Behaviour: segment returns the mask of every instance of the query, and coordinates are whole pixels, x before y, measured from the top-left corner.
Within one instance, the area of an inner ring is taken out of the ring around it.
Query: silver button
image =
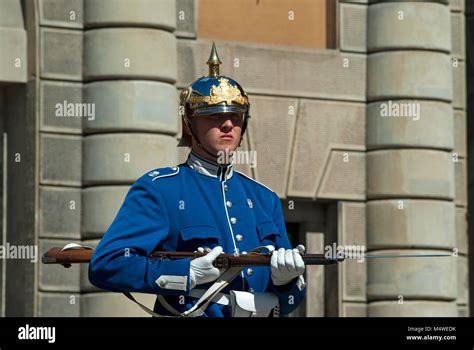
[[[158,283],[158,285],[162,288],[164,288],[166,286],[167,282],[164,280],[160,280]]]
[[[231,201],[227,201],[226,204],[226,205],[228,208],[232,207],[232,202]]]
[[[230,220],[232,224],[236,224],[237,220],[235,217],[231,217],[233,218],[230,218]]]
[[[224,184],[224,190],[227,191],[228,189],[228,188],[227,184]]]
[[[236,236],[236,240],[240,242],[241,240],[242,242],[243,236],[241,234],[237,234]]]
[[[171,167],[171,170],[176,171],[177,169],[177,167]]]
[[[249,290],[248,290],[250,293],[254,293],[254,289],[253,288],[249,288]]]
[[[242,251],[241,255],[242,254],[244,255],[248,253],[246,251]]]
[[[248,268],[247,271],[247,275],[250,276],[253,274],[253,270],[250,268]]]

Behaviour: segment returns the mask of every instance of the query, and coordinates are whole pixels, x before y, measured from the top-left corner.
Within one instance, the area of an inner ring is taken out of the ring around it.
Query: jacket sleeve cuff
[[[272,285],[272,289],[274,293],[278,296],[279,300],[280,308],[280,313],[285,315],[290,313],[296,309],[303,299],[306,294],[306,284],[302,275],[287,284],[279,286]]]
[[[174,294],[187,294],[190,289],[190,259],[178,259],[176,260],[160,260],[154,274],[153,281],[153,288],[157,294],[167,295]]]

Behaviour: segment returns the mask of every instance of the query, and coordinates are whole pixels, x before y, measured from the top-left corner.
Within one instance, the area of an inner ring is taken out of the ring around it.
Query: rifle
[[[60,264],[67,268],[71,267],[71,264],[80,263],[89,263],[94,251],[93,248],[83,246],[76,244],[67,244],[64,248],[56,247],[49,249],[42,257],[42,263],[47,264]],[[401,258],[424,257],[444,257],[453,256],[450,254],[414,254],[392,255],[378,255],[346,256],[337,254],[336,256],[328,256],[325,254],[302,254],[301,257],[306,265],[332,265],[347,259],[354,259],[358,260],[370,258]],[[270,265],[271,253],[252,252],[248,254],[222,254],[216,258],[213,264],[218,268],[228,269],[229,267],[246,266],[266,266]],[[149,258],[153,259],[170,260],[186,258],[192,259],[201,257],[206,255],[206,252],[182,252],[154,251]]]
[[[42,257],[42,263],[47,264],[60,264],[67,268],[71,267],[71,264],[80,263],[89,263],[94,251],[92,248],[75,245],[73,248],[66,248],[55,247],[48,250]],[[270,266],[271,253],[250,253],[237,255],[233,254],[222,254],[213,261],[214,267],[226,269],[230,267],[245,266]],[[178,252],[156,251],[151,254],[150,259],[173,260],[187,258],[194,259],[204,256],[208,253],[202,252]],[[342,258],[328,258],[323,254],[303,254],[302,258],[306,265],[330,265],[345,260]]]

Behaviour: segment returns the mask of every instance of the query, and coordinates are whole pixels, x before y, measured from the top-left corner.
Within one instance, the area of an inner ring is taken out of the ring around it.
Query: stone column
[[[446,0],[426,2],[375,1],[369,5],[367,45],[368,51],[367,76],[367,239],[368,249],[371,253],[404,254],[452,253],[456,245],[455,216],[455,171],[453,106],[457,98],[453,93],[453,64],[451,60],[450,11]],[[369,302],[368,316],[457,316],[456,300],[458,292],[456,258],[424,258],[369,260],[368,268],[367,298]]]
[[[82,117],[74,112],[70,114],[66,110],[58,109],[58,106],[81,104],[82,98],[83,0],[68,1],[41,0],[37,2],[36,14],[39,19],[38,31],[39,77],[36,87],[37,98],[39,159],[39,197],[37,210],[38,218],[39,254],[54,246],[63,246],[70,242],[81,242],[81,194],[82,178],[81,174],[82,158]],[[56,265],[45,265],[38,262],[38,306],[35,314],[42,317],[71,316],[76,317],[80,315],[80,290],[79,279],[80,267],[76,266],[66,269]],[[31,31],[28,38],[30,42],[36,34]]]
[[[365,200],[366,166],[365,147],[360,154],[362,159],[360,171],[355,173],[351,171],[347,173],[345,182],[349,179],[359,178],[363,183],[362,188],[364,195],[357,198],[358,202],[340,200],[329,208],[328,213],[334,223],[333,234],[329,228],[326,237],[326,245],[335,242],[346,247],[347,249],[366,246],[366,207]],[[342,264],[337,264],[338,285],[331,287],[325,286],[330,288],[326,293],[330,302],[333,288],[338,290],[338,300],[337,305],[332,312],[326,313],[327,316],[353,317],[367,317],[367,301],[366,296],[367,272],[366,263],[353,260],[347,260]],[[348,57],[352,54],[359,54],[366,62],[367,44],[366,40],[367,34],[367,24],[368,0],[339,0],[339,6],[338,17],[339,25],[337,29],[339,33],[339,49],[344,62],[352,64],[354,59]],[[365,101],[358,120],[363,124],[363,131],[359,134],[365,146],[366,132],[366,108]],[[333,278],[327,269],[326,273],[328,281]],[[351,133],[356,133],[352,128]],[[338,188],[343,188],[341,183]],[[338,128],[343,129],[339,124]],[[365,95],[365,85],[363,89]]]
[[[82,239],[89,244],[95,245],[111,223],[119,208],[130,185],[145,172],[154,168],[174,165],[177,161],[176,135],[178,128],[178,95],[174,85],[177,75],[177,46],[174,31],[176,27],[176,5],[174,0],[163,0],[157,1],[137,0],[132,3],[128,0],[84,0],[84,75],[83,102],[95,105],[95,118],[83,119],[83,146]],[[125,300],[121,294],[100,292],[88,282],[86,265],[81,272],[81,290],[86,293],[81,296],[81,316],[102,316],[145,315],[139,308]],[[141,299],[152,308],[155,296],[148,295]]]
[[[467,152],[467,144],[466,97],[467,93],[466,88],[466,44],[464,6],[464,1],[456,0],[450,0],[451,18],[451,54],[453,66],[453,106],[454,128],[454,145],[453,154],[455,158],[455,198],[456,214],[455,218],[456,226],[456,245],[458,256],[457,262],[458,294],[456,302],[459,316],[469,316],[469,310],[468,236],[467,225]]]
[[[474,193],[472,184],[474,183],[474,170],[472,158],[474,154],[474,139],[473,135],[474,129],[474,67],[472,63],[474,58],[474,2],[469,1],[465,3],[465,22],[466,62],[471,62],[471,64],[466,64],[467,76],[467,89],[466,93],[467,105],[467,135],[463,135],[467,137],[467,156],[470,157],[468,173],[468,200],[471,204],[468,209],[468,216],[472,218],[474,216],[472,203],[474,203]],[[474,225],[469,225],[467,234],[470,238],[470,242],[466,242],[469,246],[468,253],[470,257],[468,269],[470,273],[469,289],[470,303],[468,311],[466,315],[474,315],[474,303],[471,302],[474,300],[474,261],[472,257],[474,253]],[[464,241],[467,241],[466,233],[463,229],[460,237],[464,237]],[[466,224],[468,218],[462,217],[461,223]]]

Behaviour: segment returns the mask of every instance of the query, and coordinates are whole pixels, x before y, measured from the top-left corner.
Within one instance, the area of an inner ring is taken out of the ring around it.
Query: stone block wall
[[[282,199],[332,204],[337,243],[366,245],[372,253],[457,253],[457,259],[359,263],[347,262],[338,266],[337,314],[343,316],[455,316],[468,314],[467,186],[466,89],[465,9],[463,0],[414,2],[392,1],[341,0],[337,4],[337,49],[311,49],[215,40],[222,62],[221,73],[236,78],[250,95],[252,117],[241,150],[257,150],[257,167],[238,164],[237,168],[274,189]],[[102,0],[38,0],[38,24],[27,33],[20,17],[0,15],[0,33],[9,40],[1,40],[0,75],[0,82],[27,82],[27,66],[5,68],[25,49],[29,35],[37,35],[37,71],[31,85],[37,97],[34,107],[38,117],[37,235],[40,251],[73,241],[95,246],[112,221],[132,182],[148,170],[185,161],[188,150],[175,148],[181,127],[177,107],[179,90],[207,72],[206,62],[212,41],[197,37],[198,14],[194,0]],[[37,265],[36,314],[47,316],[100,316],[143,315],[142,311],[122,296],[99,290],[88,282],[86,265],[65,270],[56,266]],[[94,109],[94,116],[59,117],[58,105],[83,104]],[[383,117],[381,109],[396,105],[420,108],[418,117]],[[19,14],[20,1],[5,0],[0,7]],[[311,245],[320,250],[323,241],[310,235]],[[322,309],[308,302],[314,314],[323,315]],[[153,296],[141,295],[142,300],[151,307]],[[321,281],[321,269],[312,272]]]

